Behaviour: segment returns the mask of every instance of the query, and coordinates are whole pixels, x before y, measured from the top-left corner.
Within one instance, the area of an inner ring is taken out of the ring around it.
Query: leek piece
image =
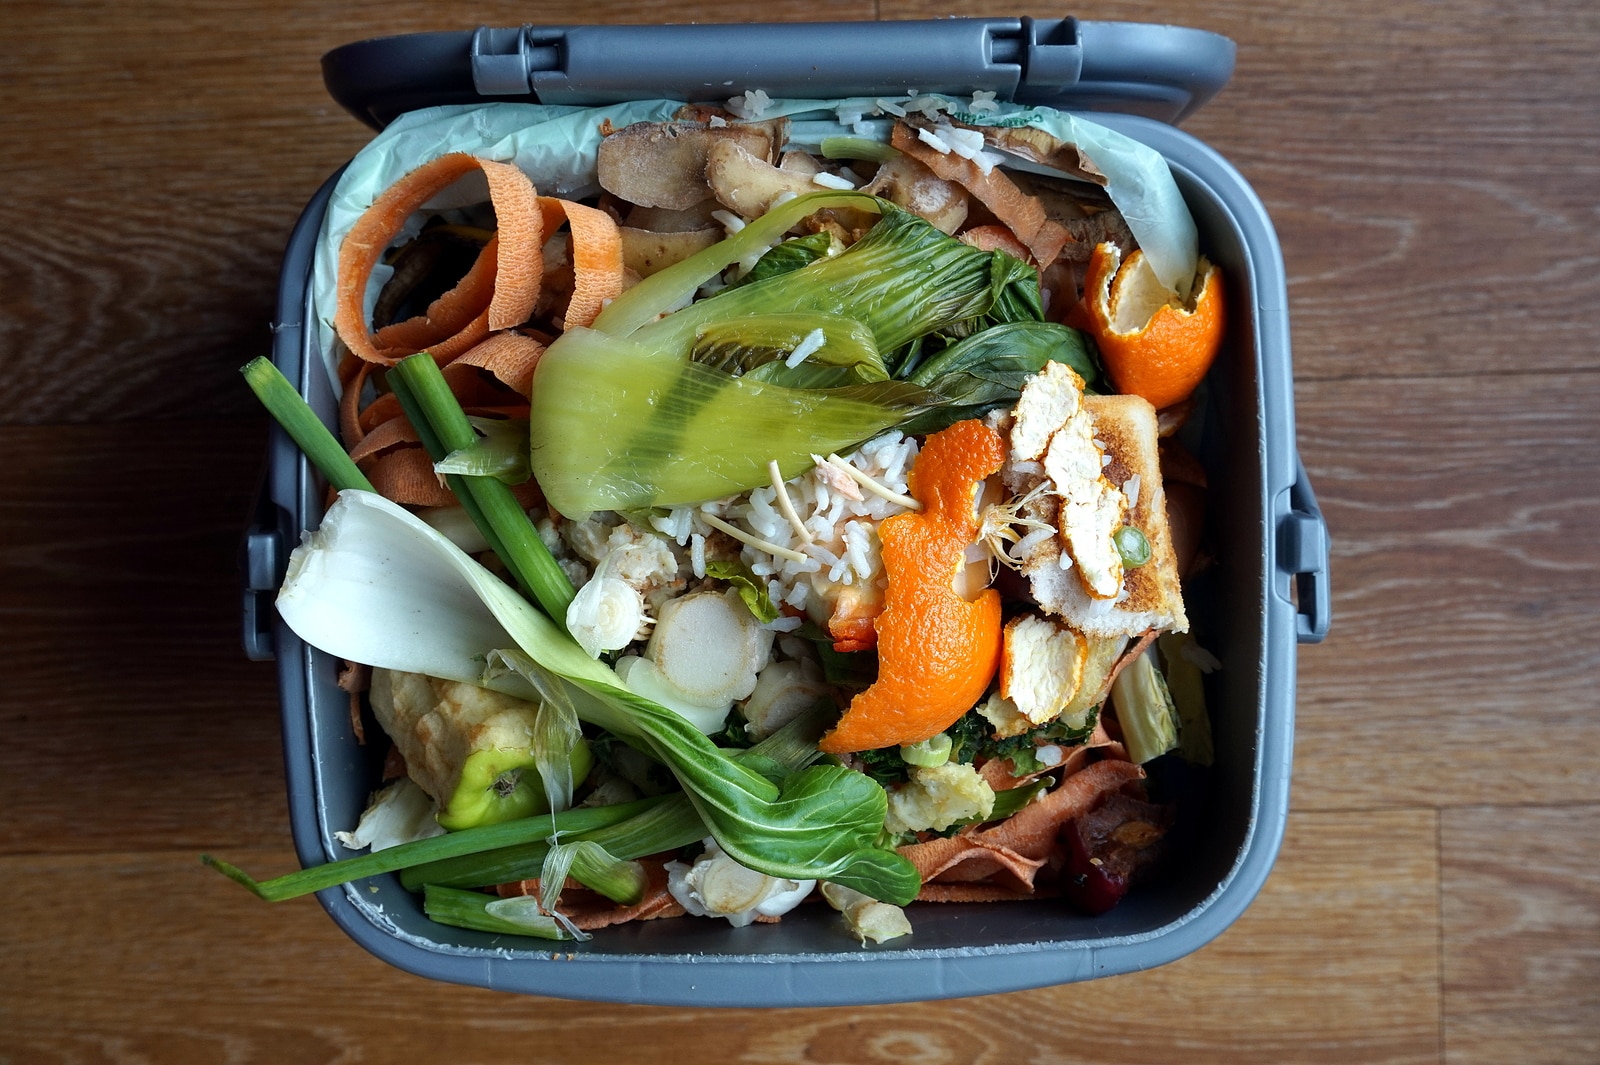
[[[1207,657],[1191,634],[1164,633],[1157,640],[1164,669],[1164,676],[1179,719],[1179,754],[1185,760],[1197,765],[1210,766],[1214,761],[1214,744],[1206,702],[1201,661]],[[1213,659],[1208,665],[1215,669],[1216,664]]]
[[[1111,694],[1129,758],[1137,764],[1143,764],[1178,747],[1178,715],[1165,683],[1155,666],[1149,649],[1123,667],[1112,685]]]
[[[647,875],[642,865],[636,861],[615,856],[599,843],[590,838],[559,845],[559,850],[567,856],[569,877],[613,901],[632,906],[641,899],[647,886]],[[550,869],[549,858],[541,869]]]
[[[269,901],[283,901],[356,880],[427,863],[485,851],[491,851],[546,838],[559,832],[580,833],[624,821],[664,801],[658,796],[631,803],[605,807],[582,808],[463,830],[399,845],[376,852],[315,866],[266,881],[258,881],[231,864],[204,854],[201,862],[244,886],[259,897]]]
[[[852,159],[885,162],[897,157],[902,153],[888,144],[865,137],[845,136],[829,136],[821,139],[819,146],[820,153],[827,159]]]
[[[713,836],[731,857],[760,872],[791,879],[832,879],[888,901],[912,899],[921,880],[905,858],[877,846],[887,807],[885,792],[868,778],[840,766],[816,765],[788,774],[780,785],[732,758],[674,712],[630,692],[607,666],[593,659],[554,622],[424,522],[382,497],[358,491],[341,492],[319,529],[291,556],[289,577],[278,599],[279,616],[306,642],[336,656],[387,668],[426,672],[420,662],[450,671],[429,674],[473,681],[518,695],[535,689],[523,676],[485,675],[482,670],[490,650],[524,673],[567,684],[579,717],[649,752],[673,772]],[[465,632],[486,640],[473,655]],[[403,611],[407,625],[392,624]],[[347,572],[358,558],[360,573]],[[476,677],[460,676],[476,667]]]
[[[555,919],[539,912],[537,900],[529,898],[501,899],[479,892],[429,885],[424,890],[424,913],[437,923],[492,933],[528,936],[552,940],[568,940],[573,938]],[[496,903],[515,903],[511,906],[497,906]]]
[[[468,421],[479,437],[466,447],[449,452],[443,459],[434,463],[435,473],[493,477],[509,485],[522,484],[532,475],[528,465],[528,427],[525,419],[499,419],[468,416]]]
[[[493,534],[491,542],[499,541],[496,553],[556,624],[563,626],[566,611],[576,593],[570,581],[554,559],[508,486],[492,477],[464,477],[463,482]],[[447,453],[471,447],[478,439],[431,355],[420,353],[401,360],[389,373],[409,390],[422,415]]]
[[[376,490],[332,434],[273,363],[265,357],[257,357],[240,369],[246,381],[263,405],[326,480],[338,491],[348,488],[370,491]]]

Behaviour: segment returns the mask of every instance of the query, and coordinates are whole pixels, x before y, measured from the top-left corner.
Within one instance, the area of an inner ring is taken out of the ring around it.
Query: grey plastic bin
[[[325,79],[334,98],[374,127],[413,107],[509,96],[572,104],[639,98],[723,98],[748,88],[779,96],[829,97],[864,92],[995,90],[1003,97],[1098,113],[1095,119],[1164,153],[1199,225],[1202,246],[1230,278],[1230,340],[1208,380],[1201,457],[1212,479],[1208,523],[1219,562],[1188,596],[1198,629],[1224,666],[1209,679],[1217,762],[1205,775],[1167,766],[1168,784],[1192,793],[1178,861],[1104,917],[1088,918],[1055,901],[913,907],[914,935],[877,946],[859,947],[826,906],[802,907],[777,924],[736,929],[710,920],[655,921],[608,929],[588,943],[547,946],[435,925],[392,875],[319,893],[328,913],[359,944],[398,967],[431,978],[540,995],[671,1005],[784,1006],[879,1003],[1005,992],[1151,968],[1195,951],[1229,927],[1258,893],[1276,857],[1287,815],[1295,697],[1296,643],[1320,641],[1330,625],[1326,529],[1296,452],[1284,269],[1275,233],[1258,198],[1224,158],[1170,125],[1217,93],[1233,70],[1233,43],[1214,34],[1178,27],[1021,18],[896,23],[712,26],[537,27],[396,37],[347,45],[324,58]],[[300,642],[276,617],[270,604],[291,548],[320,515],[325,488],[283,433],[274,430],[261,509],[245,540],[245,645],[252,658],[278,658],[291,823],[299,859],[309,866],[347,855],[332,834],[355,824],[377,777],[381,744],[357,745],[332,660]],[[334,178],[309,203],[289,243],[281,278],[273,358],[331,426],[336,404],[307,324],[312,249]]]

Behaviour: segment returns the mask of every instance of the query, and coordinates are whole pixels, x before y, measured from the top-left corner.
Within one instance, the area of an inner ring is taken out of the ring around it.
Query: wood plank
[[[0,67],[11,100],[0,116],[0,175],[7,189],[0,224],[8,239],[0,244],[0,385],[7,397],[0,419],[5,424],[235,416],[253,413],[253,402],[233,375],[238,365],[268,350],[281,252],[300,210],[322,182],[372,134],[327,98],[318,63],[323,52],[346,42],[397,33],[521,24],[530,17],[526,6],[500,1],[453,14],[417,0],[363,9],[298,0],[272,5],[236,0],[202,6],[170,1],[140,5],[139,19],[126,18],[121,4],[11,4],[6,13],[7,49]],[[862,0],[778,0],[762,8],[766,19],[870,19],[873,5]],[[682,20],[685,10],[664,0],[624,0],[586,8],[582,18],[600,22]],[[693,8],[695,21],[728,22],[748,17],[744,5],[717,0]],[[71,367],[68,373],[38,373],[39,365]]]
[[[1591,801],[1600,765],[1599,645],[1591,638],[1600,609],[1600,502],[1592,489],[1600,480],[1600,374],[1530,375],[1388,382],[1314,381],[1299,386],[1300,447],[1329,524],[1332,540],[1333,628],[1326,645],[1301,649],[1295,802],[1303,808],[1531,801],[1548,804]]]
[[[1259,193],[1277,227],[1289,273],[1295,360],[1299,377],[1382,376],[1594,367],[1588,324],[1569,308],[1594,305],[1600,294],[1600,231],[1591,223],[1600,200],[1600,164],[1592,151],[1600,96],[1600,65],[1592,61],[1600,31],[1600,8],[1587,0],[1552,0],[1533,9],[1485,0],[1458,0],[1450,5],[1354,0],[1315,18],[1296,0],[1113,0],[1078,13],[1081,17],[1188,25],[1223,33],[1239,42],[1237,69],[1227,89],[1184,126],[1235,164]],[[994,7],[967,0],[883,0],[882,18],[994,15]],[[1025,4],[1006,12],[1060,18],[1061,7]]]
[[[1441,831],[1444,1010],[1446,1060],[1453,1065],[1515,1061],[1536,1065],[1600,1060],[1600,832],[1600,805],[1560,807],[1478,807],[1444,811]]]
[[[253,500],[253,478],[265,452],[266,420],[0,430],[0,499],[0,626],[0,675],[6,676],[6,696],[0,703],[0,803],[9,813],[0,824],[0,853],[207,845],[220,838],[261,843],[283,839],[287,828],[274,667],[246,661],[240,643],[241,595],[236,556]]]
[[[24,855],[0,858],[0,877],[13,889],[0,921],[9,964],[0,969],[0,1027],[19,1060],[198,1060],[277,1061],[496,1059],[525,1057],[535,1036],[541,1061],[666,1060],[689,1053],[708,1061],[820,1062],[913,1060],[979,1063],[1072,1059],[1084,1062],[1429,1062],[1438,1060],[1436,824],[1431,810],[1296,816],[1277,868],[1259,900],[1233,928],[1198,953],[1159,970],[1088,983],[984,998],[861,1009],[675,1010],[512,998],[489,991],[431,983],[389,968],[344,939],[311,899],[270,907],[201,868],[189,854]],[[286,848],[229,852],[251,869],[279,868],[293,859]],[[1385,861],[1372,861],[1374,840],[1383,842]]]

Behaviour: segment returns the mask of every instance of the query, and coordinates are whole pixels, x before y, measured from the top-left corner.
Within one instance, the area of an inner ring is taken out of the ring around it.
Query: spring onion
[[[373,487],[332,434],[273,363],[265,357],[257,357],[240,369],[246,381],[263,405],[329,483],[337,490],[349,488],[373,492]]]
[[[500,558],[552,619],[563,626],[566,611],[575,594],[571,582],[557,564],[508,486],[493,477],[463,477],[461,481],[483,519]],[[446,454],[436,456],[436,461],[473,446],[478,438],[431,355],[424,353],[404,358],[389,371],[396,392],[405,391]]]
[[[428,885],[424,888],[424,911],[431,920],[443,924],[492,933],[528,936],[553,940],[568,940],[574,938],[555,918],[540,912],[538,901],[532,898],[500,899],[480,892]]]
[[[608,807],[580,808],[444,834],[329,863],[311,867],[265,881],[256,880],[232,864],[203,854],[201,862],[240,884],[262,899],[273,901],[288,900],[345,883],[429,863],[487,851],[496,851],[565,833],[576,834],[619,823],[664,802],[662,798],[654,797]]]

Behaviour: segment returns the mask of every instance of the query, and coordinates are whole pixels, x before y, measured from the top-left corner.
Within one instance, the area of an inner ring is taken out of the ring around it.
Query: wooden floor
[[[1223,31],[1241,44],[1233,84],[1186,127],[1234,162],[1263,197],[1278,227],[1289,271],[1300,447],[1333,533],[1334,635],[1302,653],[1292,811],[1280,861],[1257,903],[1215,943],[1167,968],[1098,982],[957,1002],[859,1009],[718,1012],[574,1004],[429,983],[364,955],[308,900],[269,908],[198,866],[206,849],[262,871],[291,868],[272,668],[242,658],[235,560],[266,433],[235,368],[268,347],[277,258],[300,205],[366,134],[324,97],[316,59],[328,46],[383,33],[530,21],[731,21],[746,5],[600,0],[584,10],[506,2],[7,3],[0,145],[0,885],[0,1062],[654,1061],[853,1062],[1600,1062],[1600,153],[1600,4],[1401,0],[1149,0],[1030,12],[1182,23]],[[855,19],[994,13],[961,0],[771,0],[767,17]]]

